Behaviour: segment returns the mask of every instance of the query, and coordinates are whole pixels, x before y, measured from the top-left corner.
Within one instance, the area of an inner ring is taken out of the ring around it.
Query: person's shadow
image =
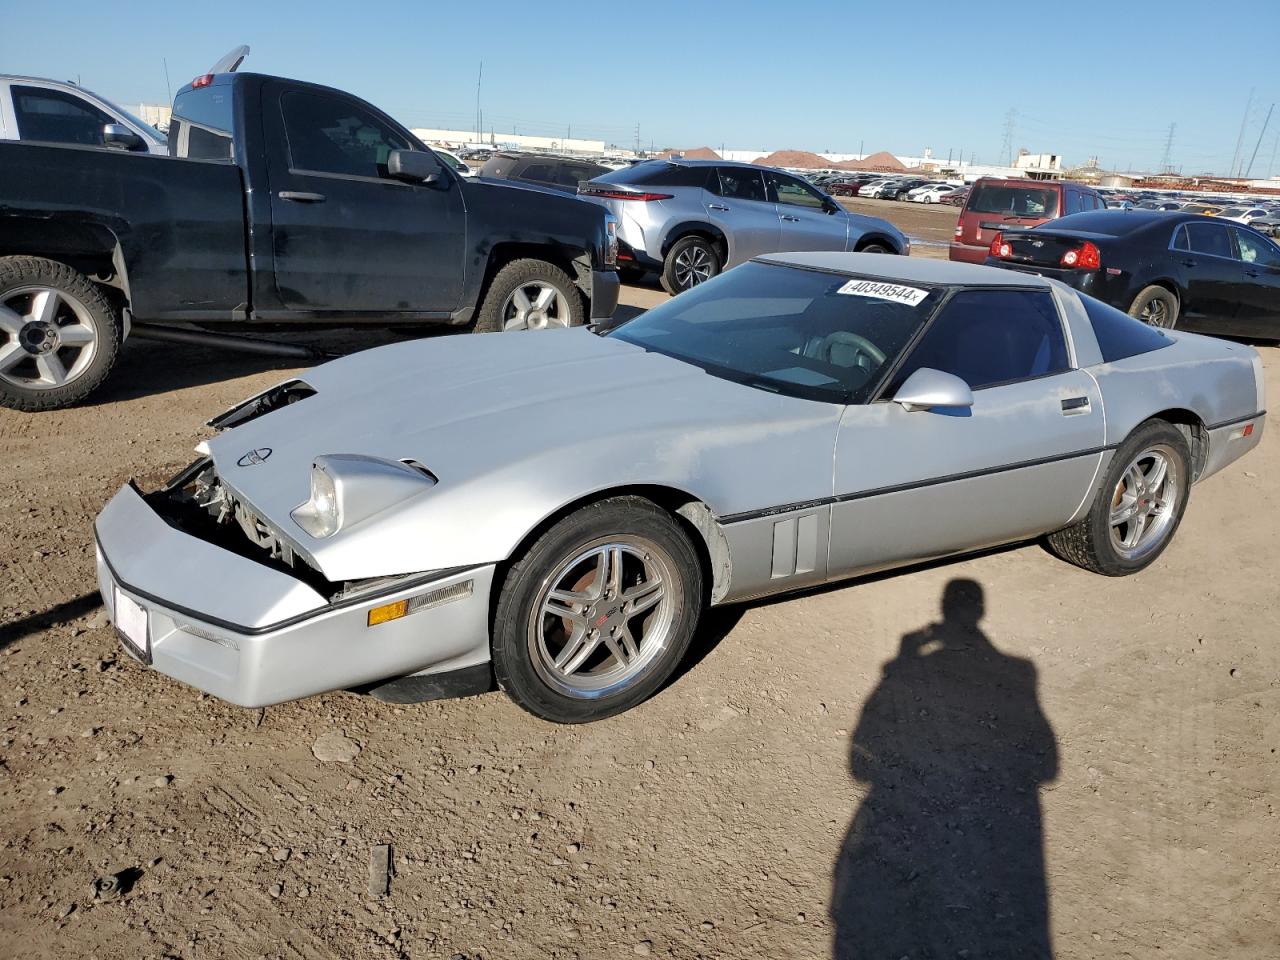
[[[852,819],[833,877],[834,957],[838,959],[929,960],[960,957],[1047,960],[1051,954],[1039,787],[1057,775],[1055,735],[1038,705],[1035,668],[1030,662],[998,652],[978,626],[985,610],[982,587],[970,579],[954,579],[946,585],[942,601],[943,620],[903,636],[898,656],[885,665],[881,682],[868,699],[852,737],[849,769],[855,780],[869,784],[869,792]]]

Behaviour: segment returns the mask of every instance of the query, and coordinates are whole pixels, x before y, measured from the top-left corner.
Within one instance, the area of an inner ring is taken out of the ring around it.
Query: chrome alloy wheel
[[[1170,446],[1161,443],[1140,453],[1129,465],[1122,475],[1113,492],[1109,517],[1109,527],[1112,544],[1118,554],[1126,560],[1136,560],[1158,547],[1168,535],[1176,520],[1182,489],[1182,479],[1179,475],[1179,460]]]
[[[1152,327],[1163,328],[1169,327],[1169,310],[1167,304],[1158,297],[1152,297],[1143,307],[1138,318]]]
[[[81,301],[65,292],[42,286],[23,286],[6,292],[0,305],[0,380],[30,390],[50,390],[63,386],[79,377],[91,364],[98,350],[99,330],[91,313]]]
[[[546,281],[532,280],[517,287],[502,305],[503,331],[532,330],[569,327],[572,323],[568,300],[554,285]]]
[[[704,247],[696,243],[688,246],[676,256],[674,264],[674,274],[678,288],[684,291],[703,282],[712,277],[714,267],[712,257]]]
[[[530,659],[539,677],[555,691],[578,699],[593,699],[622,691],[645,675],[671,641],[675,616],[683,599],[681,582],[674,576],[675,562],[664,550],[643,537],[624,535],[594,542],[562,563],[544,580],[530,613],[527,631]]]

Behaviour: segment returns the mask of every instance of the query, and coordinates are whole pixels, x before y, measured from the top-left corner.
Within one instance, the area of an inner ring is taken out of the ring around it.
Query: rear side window
[[[173,156],[204,160],[231,160],[234,154],[232,97],[234,88],[229,84],[216,84],[206,87],[183,91],[175,100],[168,134],[169,152]]]
[[[1091,322],[1104,362],[1108,363],[1156,350],[1170,345],[1173,341],[1160,331],[1107,304],[1086,295],[1080,295],[1079,299]]]
[[[294,89],[283,94],[281,103],[292,168],[298,170],[372,178],[385,177],[388,156],[392,151],[413,149],[409,140],[371,112],[344,98]]]
[[[686,165],[668,162],[664,160],[654,160],[640,163],[614,171],[603,171],[598,175],[605,182],[638,186],[669,187],[703,187],[708,181],[709,172],[713,172],[714,168],[698,165]]]
[[[1227,228],[1223,225],[1212,223],[1189,223],[1185,225],[1191,252],[1226,258],[1234,258],[1234,252]]]
[[[20,138],[26,140],[95,146],[103,146],[103,125],[118,121],[79,96],[58,90],[11,85],[14,112]]]
[[[891,396],[916,369],[927,367],[956,375],[975,389],[1063,372],[1070,367],[1061,322],[1052,295],[1047,291],[985,289],[959,291],[947,301],[894,379],[887,395]]]
[[[1275,246],[1260,235],[1247,230],[1236,229],[1235,233],[1241,259],[1245,262],[1273,268],[1280,267],[1280,251]]]
[[[966,209],[971,212],[1030,217],[1052,218],[1058,216],[1058,194],[1055,189],[1043,187],[1018,186],[978,183],[971,192]]]
[[[711,180],[711,191],[725,197],[764,202],[766,198],[765,186],[761,173],[747,168],[726,167],[717,169],[719,179]]]

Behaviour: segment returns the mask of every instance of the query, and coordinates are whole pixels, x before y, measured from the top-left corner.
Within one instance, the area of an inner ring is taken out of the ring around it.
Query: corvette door
[[[889,398],[916,368],[938,369],[966,380],[973,392],[972,407],[909,410],[890,400],[846,408],[837,442],[829,567],[831,576],[994,545],[1044,533],[1065,526],[1088,498],[1101,460],[1104,431],[1100,393],[1089,374],[1073,369],[1053,295],[1044,290],[988,289],[957,292],[941,309],[883,395]]]

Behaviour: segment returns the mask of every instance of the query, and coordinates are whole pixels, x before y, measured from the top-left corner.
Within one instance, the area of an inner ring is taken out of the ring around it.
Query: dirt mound
[[[860,160],[844,161],[833,165],[838,169],[853,170],[900,171],[909,169],[891,154],[885,151],[879,151]]]
[[[766,166],[812,169],[833,169],[832,162],[817,154],[806,151],[788,150],[781,150],[753,160],[754,164]]]
[[[683,150],[665,150],[658,154],[659,158],[667,159],[675,156],[691,160],[719,160],[723,159],[717,152],[706,146]]]

